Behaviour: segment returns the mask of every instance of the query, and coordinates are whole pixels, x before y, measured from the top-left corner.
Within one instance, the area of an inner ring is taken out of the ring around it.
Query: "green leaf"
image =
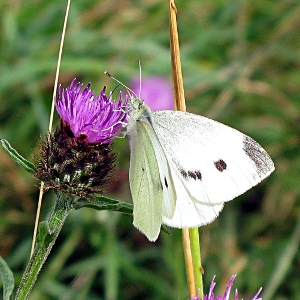
[[[9,267],[2,257],[0,255],[0,274],[2,279],[3,285],[3,300],[9,300],[12,294],[14,287],[14,279],[13,274]]]
[[[81,198],[75,202],[74,207],[75,209],[79,209],[85,207],[93,208],[99,210],[105,210],[118,211],[123,213],[126,214],[132,215],[133,208],[132,204],[124,202],[122,202],[112,199],[101,196],[96,196],[91,199],[85,200],[87,199]]]
[[[13,148],[11,146],[8,142],[8,141],[4,139],[0,139],[0,141],[4,149],[8,154],[16,163],[22,167],[27,171],[31,173],[35,173],[36,171],[35,167],[32,163],[28,161],[23,157]]]
[[[74,207],[77,210],[84,207],[92,208],[98,210],[108,210],[121,212],[125,214],[132,215],[133,213],[133,205],[129,203],[123,202],[116,200],[104,197],[105,196],[95,196],[91,199],[89,199],[81,198],[75,202]],[[168,234],[171,235],[170,231],[168,229],[165,225],[162,225],[161,229]]]
[[[39,223],[38,230],[37,241],[40,245],[42,247],[46,247],[52,242],[55,237],[53,233],[55,232],[55,230],[50,228],[50,225],[48,221],[43,221]]]

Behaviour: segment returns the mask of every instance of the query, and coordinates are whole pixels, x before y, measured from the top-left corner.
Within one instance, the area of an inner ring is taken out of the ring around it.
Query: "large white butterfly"
[[[127,128],[130,138],[130,146],[131,150],[129,178],[133,202],[133,224],[152,241],[156,240],[159,234],[162,223],[172,227],[182,228],[187,227],[196,227],[210,223],[218,216],[223,207],[224,203],[242,194],[268,176],[274,169],[274,164],[267,152],[253,139],[232,128],[220,123],[204,117],[185,112],[167,110],[152,112],[141,99],[132,96],[130,120]]]

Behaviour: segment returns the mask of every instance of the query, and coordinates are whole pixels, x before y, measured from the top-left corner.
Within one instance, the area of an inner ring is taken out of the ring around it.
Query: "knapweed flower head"
[[[126,105],[128,101],[127,97],[124,104],[122,101],[122,94],[117,102],[112,101],[112,94],[108,97],[105,95],[106,87],[104,87],[100,94],[97,97],[90,88],[91,84],[89,83],[86,88],[82,91],[83,84],[79,82],[76,85],[76,79],[74,79],[68,88],[64,89],[60,86],[58,92],[58,98],[56,102],[56,109],[62,120],[64,120],[69,126],[74,135],[75,138],[85,138],[88,143],[93,144],[99,143],[103,144],[110,143],[115,135],[126,125],[127,121]]]
[[[165,78],[157,76],[142,78],[142,82],[141,97],[150,108],[150,109],[154,111],[159,110],[170,110],[174,109],[174,104],[172,86],[171,82]],[[137,78],[132,80],[130,87],[138,96],[139,94],[140,84],[140,80],[141,79]]]
[[[213,278],[210,286],[209,293],[206,295],[204,295],[203,300],[229,300],[230,293],[234,282],[237,275],[233,275],[227,284],[224,294],[215,297],[214,293],[214,289],[216,284],[214,280],[215,280],[215,275]],[[262,288],[260,288],[256,295],[251,299],[254,300],[260,300],[263,298],[258,298],[258,297],[261,292]],[[236,289],[235,294],[233,300],[239,300],[238,296],[238,292]],[[192,299],[190,300],[199,300],[199,298],[197,297]]]
[[[105,87],[97,97],[90,88],[90,83],[82,90],[84,84],[76,83],[75,78],[67,89],[63,89],[59,86],[58,96],[56,103],[56,109],[61,118],[60,124],[53,135],[49,134],[47,138],[42,140],[35,156],[37,161],[36,165],[37,169],[36,177],[44,181],[46,188],[53,188],[69,194],[74,194],[86,198],[90,197],[93,193],[102,194],[105,183],[109,180],[109,176],[113,169],[116,156],[112,151],[111,144],[113,139],[127,123],[128,112],[127,107],[128,98],[126,98],[123,104],[121,93],[119,100],[114,102],[111,94],[107,98]]]

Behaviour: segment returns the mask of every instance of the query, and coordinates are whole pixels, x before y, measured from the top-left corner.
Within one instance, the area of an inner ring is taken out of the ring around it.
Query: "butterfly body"
[[[131,98],[131,113],[128,128],[131,152],[129,178],[134,208],[133,212],[134,224],[141,231],[152,241],[156,240],[159,234],[161,223],[177,228],[196,227],[210,223],[218,216],[225,203],[245,192],[268,176],[274,169],[274,164],[265,150],[251,138],[232,128],[204,117],[185,112],[167,110],[152,112],[140,98]]]

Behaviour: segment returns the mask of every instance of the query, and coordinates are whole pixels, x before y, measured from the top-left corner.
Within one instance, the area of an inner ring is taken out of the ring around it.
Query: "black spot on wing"
[[[216,168],[217,168],[218,171],[223,172],[225,169],[226,171],[227,165],[224,160],[220,159],[214,163]]]
[[[197,171],[185,171],[184,169],[180,169],[180,172],[183,177],[187,180],[189,179],[200,180],[202,179],[202,175],[200,171],[199,170]]]
[[[166,177],[164,177],[164,183],[166,188],[168,188],[168,182]]]
[[[262,176],[270,171],[274,169],[274,165],[271,159],[265,150],[255,141],[251,138],[247,136],[244,136],[243,141],[243,149],[247,156],[252,160],[255,165],[257,173]]]
[[[188,171],[188,176],[189,176],[195,180],[198,180],[196,179],[200,180],[202,179],[202,175],[200,171]]]
[[[187,172],[185,170],[181,169],[180,168],[180,172],[182,176],[186,179],[187,179]]]

